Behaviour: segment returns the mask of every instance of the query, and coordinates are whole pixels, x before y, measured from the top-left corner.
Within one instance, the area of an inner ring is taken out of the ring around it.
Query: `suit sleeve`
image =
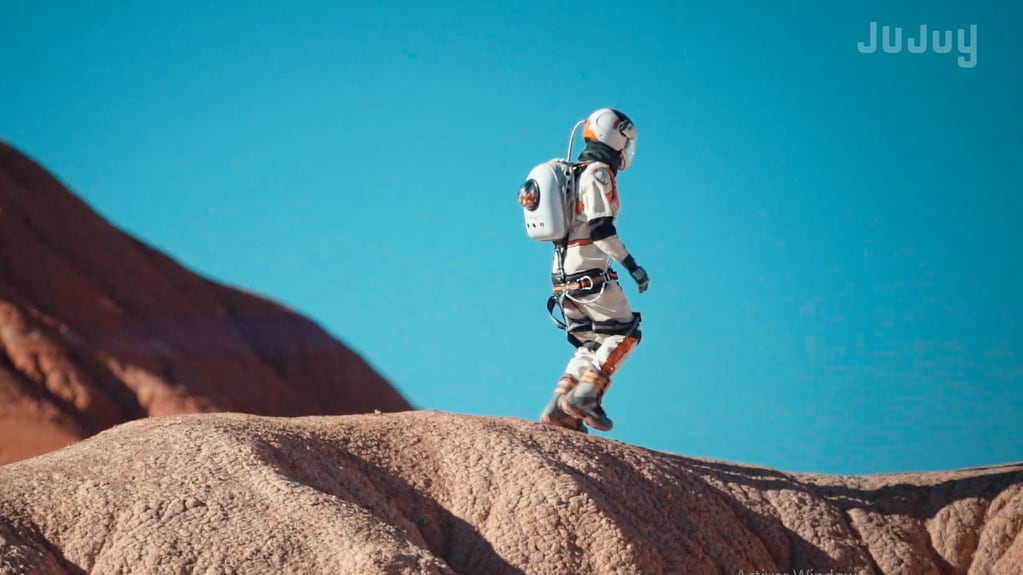
[[[614,222],[616,217],[616,206],[612,199],[615,192],[612,176],[603,168],[597,168],[593,173],[586,171],[580,178],[579,200],[582,202],[583,214],[590,228],[590,238],[598,248],[617,262],[622,263],[629,255],[624,245],[618,237]],[[605,170],[604,175],[598,172]]]

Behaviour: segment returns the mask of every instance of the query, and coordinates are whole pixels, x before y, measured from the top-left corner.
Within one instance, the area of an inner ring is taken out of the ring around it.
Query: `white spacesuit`
[[[541,414],[540,420],[545,423],[585,432],[583,422],[597,430],[611,430],[612,424],[602,407],[602,399],[610,384],[612,375],[641,340],[640,315],[633,312],[610,264],[612,260],[624,266],[637,283],[641,293],[647,289],[649,281],[645,270],[637,264],[618,237],[615,225],[619,204],[616,175],[631,164],[635,148],[636,130],[630,119],[619,111],[604,108],[591,113],[582,129],[587,148],[579,155],[580,171],[576,188],[575,204],[567,238],[555,252],[552,274],[555,298],[563,312],[569,341],[577,348],[557,384],[554,395]]]

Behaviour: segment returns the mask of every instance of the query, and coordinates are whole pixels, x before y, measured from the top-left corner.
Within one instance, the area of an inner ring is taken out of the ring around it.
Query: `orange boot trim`
[[[560,395],[564,395],[568,393],[577,385],[578,381],[573,375],[565,374],[558,380],[555,393]]]
[[[592,384],[602,392],[606,391],[610,384],[610,380],[607,375],[594,369],[588,369],[580,381]]]

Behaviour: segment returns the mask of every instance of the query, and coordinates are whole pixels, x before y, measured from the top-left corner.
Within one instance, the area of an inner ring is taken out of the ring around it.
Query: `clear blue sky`
[[[651,290],[639,296],[630,281],[624,287],[644,319],[644,341],[619,373],[604,403],[617,426],[606,437],[662,451],[754,463],[788,470],[840,473],[941,469],[1023,460],[1023,243],[1018,235],[1023,212],[1022,9],[1019,2],[639,2],[237,2],[42,3],[6,1],[0,24],[0,137],[33,156],[112,222],[209,277],[274,298],[311,317],[360,353],[420,409],[536,419],[572,349],[545,315],[550,247],[527,239],[514,193],[533,164],[564,153],[571,125],[597,107],[614,106],[630,114],[640,131],[635,165],[620,176],[620,236],[651,276]],[[871,20],[915,36],[921,24],[948,31],[977,25],[975,68],[957,65],[958,45],[949,54],[860,54]]]

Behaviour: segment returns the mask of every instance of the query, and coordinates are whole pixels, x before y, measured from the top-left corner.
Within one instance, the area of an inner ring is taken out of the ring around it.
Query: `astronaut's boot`
[[[568,374],[564,374],[559,380],[553,396],[540,415],[540,421],[545,424],[581,432],[588,433],[581,419],[570,416],[561,408],[559,400],[570,392],[577,384],[576,378]]]
[[[608,431],[612,429],[613,423],[601,406],[601,400],[610,383],[609,376],[591,367],[584,374],[578,384],[571,389],[568,393],[561,396],[558,404],[562,411],[571,417],[580,418],[589,426],[600,431]]]

